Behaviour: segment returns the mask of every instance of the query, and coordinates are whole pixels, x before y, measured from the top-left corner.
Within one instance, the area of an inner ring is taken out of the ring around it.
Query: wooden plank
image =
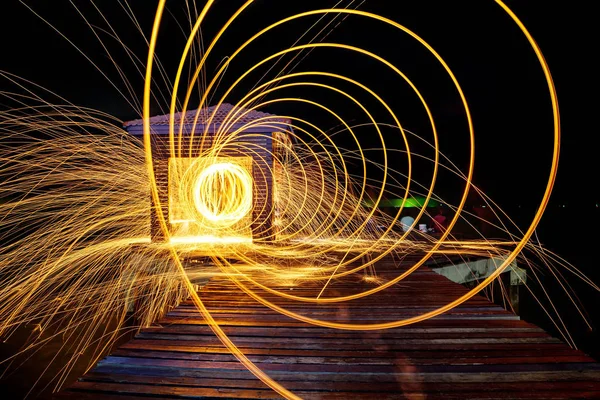
[[[483,399],[600,398],[600,363],[580,352],[569,348],[559,340],[479,296],[439,317],[406,327],[389,330],[360,332],[334,330],[313,326],[287,318],[253,301],[226,279],[218,276],[202,289],[200,295],[226,333],[254,363],[299,396],[310,399],[410,398],[445,399],[479,398]],[[131,341],[103,360],[77,383],[60,394],[60,398],[134,399],[139,398],[280,398],[277,394],[253,377],[220,343],[192,304],[188,300],[169,313],[155,326],[143,330]],[[260,292],[279,305],[323,320],[368,323],[406,318],[443,305],[465,293],[466,289],[422,268],[403,284],[363,300],[342,304],[302,304]],[[345,295],[369,288],[357,277],[332,285],[328,295]],[[314,288],[294,288],[294,295],[314,296]],[[381,276],[396,276],[399,272],[388,259],[388,270]],[[418,290],[420,284],[435,285],[435,292]]]

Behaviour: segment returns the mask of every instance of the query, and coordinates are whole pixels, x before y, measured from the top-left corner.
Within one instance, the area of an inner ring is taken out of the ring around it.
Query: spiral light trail
[[[96,336],[113,341],[121,334],[131,302],[136,301],[139,326],[147,326],[188,295],[219,339],[249,371],[285,398],[299,398],[255,365],[223,331],[203,302],[195,282],[216,274],[228,277],[238,288],[257,302],[291,318],[321,327],[354,331],[388,329],[414,324],[447,312],[484,290],[514,262],[529,263],[522,251],[535,252],[554,275],[562,268],[598,288],[572,266],[543,251],[531,239],[548,203],[557,173],[560,138],[559,110],[552,77],[538,45],[518,17],[500,0],[495,0],[499,11],[509,16],[533,50],[547,84],[553,120],[552,161],[541,200],[526,230],[520,231],[510,218],[473,184],[476,134],[467,98],[454,72],[438,52],[415,32],[393,20],[374,13],[339,6],[301,12],[279,20],[254,33],[222,61],[214,75],[207,76],[207,64],[222,39],[256,2],[249,0],[234,12],[202,52],[196,53],[197,40],[216,3],[210,0],[190,20],[190,30],[170,89],[168,131],[168,203],[160,195],[151,113],[161,96],[152,85],[166,73],[158,62],[167,0],[159,0],[148,42],[142,107],[143,147],[105,114],[69,104],[53,104],[37,94],[31,83],[0,71],[0,77],[28,93],[24,95],[1,93],[21,106],[0,113],[0,153],[1,171],[0,234],[5,243],[0,252],[0,336],[9,337],[22,325],[35,324],[40,335],[27,349],[36,349],[48,340],[41,332],[66,336],[74,356],[56,380],[59,388],[80,355],[92,348],[92,366],[106,350]],[[407,73],[374,50],[332,40],[297,42],[243,67],[245,71],[231,80],[229,69],[248,60],[243,56],[288,25],[309,24],[317,18],[342,17],[359,25],[367,21],[415,41],[442,70],[465,114],[468,166],[463,171],[441,152],[440,131],[427,97]],[[310,318],[305,311],[314,306],[363,299],[397,284],[426,263],[434,255],[501,257],[502,265],[463,296],[439,308],[400,320],[359,324]],[[402,123],[402,110],[396,110],[390,101],[367,83],[380,69],[396,78],[421,108],[429,126],[428,139],[407,130]],[[262,71],[274,69],[281,60],[315,51],[329,58],[341,54],[352,60],[366,60],[375,68],[358,77],[324,68],[292,72],[291,62],[274,76],[255,77]],[[498,220],[493,224],[510,239],[459,240],[454,227],[469,216],[464,206],[473,191],[483,197]],[[417,230],[418,221],[429,216],[428,204],[442,201],[453,212],[446,229],[437,236]],[[247,117],[272,106],[307,107],[337,123],[337,131],[298,115]],[[377,262],[386,257],[401,259],[411,254],[421,258],[391,279],[377,278]],[[368,289],[341,297],[327,290],[332,282],[359,272],[370,285]],[[463,183],[454,205],[435,194],[441,174],[448,174]],[[256,199],[256,159],[268,166],[258,178],[272,178],[272,208]],[[409,229],[402,229],[401,219],[416,196],[422,197]],[[218,270],[208,271],[186,265],[187,258],[209,257]],[[265,156],[254,142],[265,135],[251,132],[272,132],[273,149]],[[288,95],[295,90],[326,94],[340,100],[329,104],[308,96]],[[316,285],[312,297],[274,288],[284,286]],[[391,214],[377,211],[391,194],[402,199]],[[159,225],[164,241],[151,240],[148,230],[150,215]],[[346,104],[367,122],[361,125],[347,119],[340,104]],[[428,164],[431,175],[427,181],[416,180],[418,165]],[[284,308],[272,298],[291,299],[303,308]],[[117,317],[117,329],[102,331],[101,326]],[[571,341],[558,315],[555,322],[565,339]],[[265,216],[275,227],[269,231],[257,215]],[[252,234],[258,227],[268,232],[258,237]],[[423,142],[431,153],[421,153]],[[217,118],[226,109],[226,119]]]

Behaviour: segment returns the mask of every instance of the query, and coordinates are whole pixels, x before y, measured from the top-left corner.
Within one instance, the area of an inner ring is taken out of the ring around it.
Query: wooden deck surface
[[[600,364],[548,334],[479,296],[443,315],[417,324],[385,331],[343,331],[316,327],[287,318],[255,302],[227,280],[215,277],[200,293],[202,299],[231,339],[254,362],[275,379],[301,397],[308,399],[521,399],[600,398]],[[185,302],[172,311],[154,327],[146,329],[105,359],[73,385],[57,395],[56,399],[115,399],[126,400],[155,398],[280,398],[277,394],[251,375],[219,342],[190,302]],[[341,305],[307,306],[296,302],[278,299],[277,304],[315,318],[362,323],[396,320],[443,305],[465,293],[466,289],[423,267],[401,283],[379,294]],[[335,283],[327,295],[354,293],[358,287],[369,287],[356,276]],[[314,288],[294,288],[294,294],[314,294]],[[388,272],[398,274],[391,265]],[[266,298],[275,300],[275,296],[264,294]]]

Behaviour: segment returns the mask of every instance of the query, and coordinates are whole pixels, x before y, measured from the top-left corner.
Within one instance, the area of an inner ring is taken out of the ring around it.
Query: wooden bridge
[[[255,302],[227,280],[215,277],[200,293],[202,299],[230,338],[248,357],[273,378],[298,395],[307,399],[521,399],[600,398],[600,363],[552,337],[539,328],[522,320],[481,296],[477,296],[441,316],[410,326],[381,331],[344,331],[315,327],[283,316]],[[275,398],[280,397],[252,375],[223,347],[191,303],[183,303],[171,312],[154,327],[142,330],[134,339],[121,347],[73,385],[57,395],[56,399],[118,399]],[[424,267],[399,284],[376,295],[343,304],[310,306],[265,295],[279,305],[314,318],[361,323],[397,320],[422,313],[446,304],[468,290]],[[358,275],[333,284],[327,295],[355,293],[357,287],[370,287]],[[308,288],[294,288],[294,295],[315,294]],[[389,260],[383,263],[389,273],[399,274]]]

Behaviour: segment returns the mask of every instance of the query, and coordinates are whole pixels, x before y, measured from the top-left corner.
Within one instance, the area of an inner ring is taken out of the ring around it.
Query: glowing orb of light
[[[248,171],[238,164],[227,162],[213,164],[202,170],[196,179],[193,188],[193,199],[196,210],[207,220],[214,224],[221,225],[230,225],[239,221],[249,213],[252,208],[252,178]]]

